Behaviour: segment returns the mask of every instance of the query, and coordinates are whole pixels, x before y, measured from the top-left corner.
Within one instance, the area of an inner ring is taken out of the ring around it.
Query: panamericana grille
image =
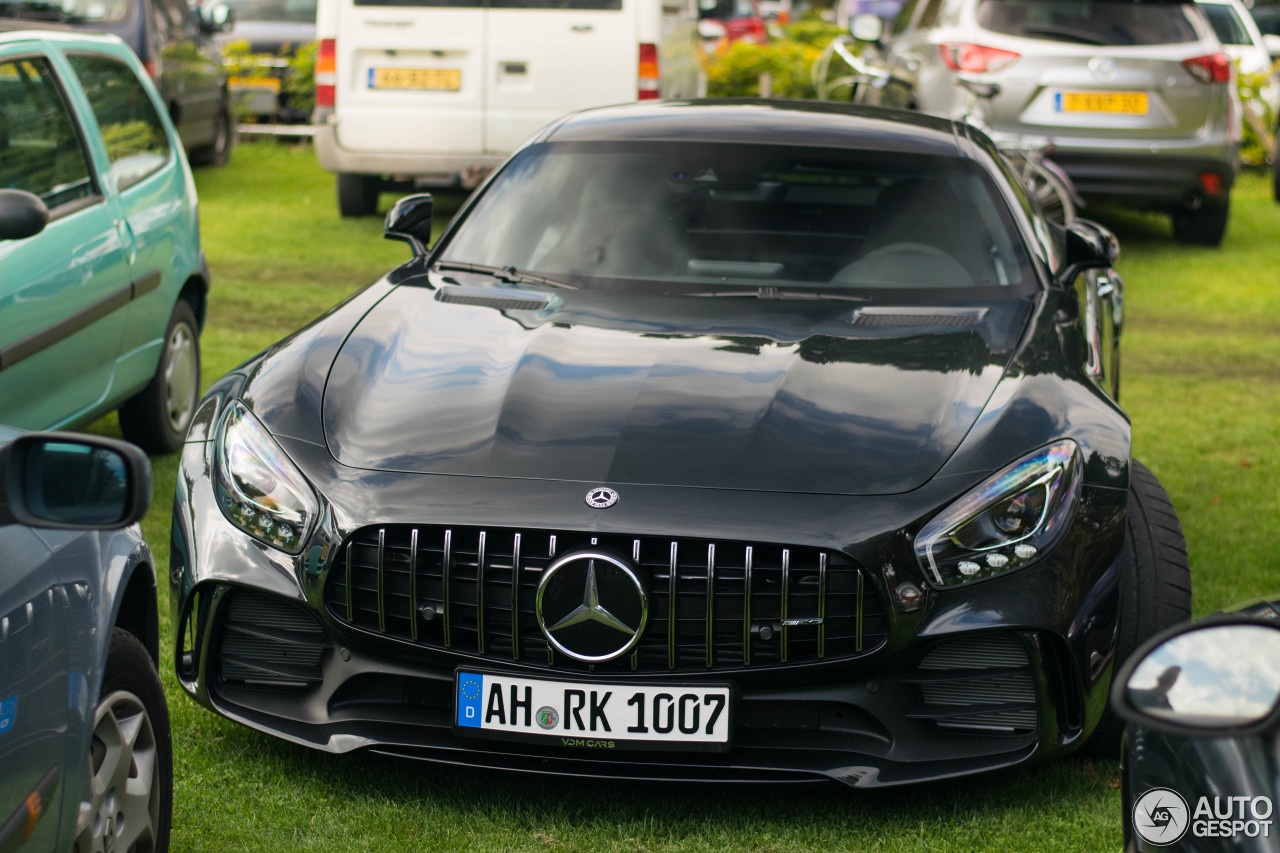
[[[923,703],[907,716],[932,720],[939,728],[977,733],[1023,734],[1035,731],[1038,719],[1036,695],[1031,662],[1025,645],[1017,636],[1006,634],[957,639],[937,646],[922,658],[914,673],[899,680],[918,684]]]
[[[582,549],[605,550],[633,563],[648,580],[650,617],[637,649],[620,660],[594,666],[594,670],[644,672],[729,669],[853,657],[875,650],[884,642],[888,625],[883,606],[858,567],[842,553],[769,544],[554,531],[401,525],[362,528],[349,538],[326,577],[325,599],[328,612],[342,623],[377,634],[433,648],[456,650],[502,660],[581,670],[589,667],[550,649],[535,616],[536,591],[543,571],[556,557]]]

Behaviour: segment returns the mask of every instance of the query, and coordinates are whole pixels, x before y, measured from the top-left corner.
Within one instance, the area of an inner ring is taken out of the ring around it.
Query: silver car
[[[956,83],[961,78],[999,85],[998,94],[977,106],[992,134],[1047,138],[1052,159],[1065,169],[1085,199],[1169,212],[1176,241],[1217,246],[1225,232],[1241,132],[1240,107],[1233,83],[1233,65],[1197,4],[1150,0],[909,0],[866,56],[892,75],[887,85],[861,88],[871,101],[957,118],[974,108],[974,96]]]

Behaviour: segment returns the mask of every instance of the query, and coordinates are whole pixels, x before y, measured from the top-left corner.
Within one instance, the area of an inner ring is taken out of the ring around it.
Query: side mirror
[[[853,17],[850,22],[850,32],[854,39],[861,42],[877,43],[882,39],[884,26],[883,21],[879,16],[871,13],[863,13]]]
[[[47,225],[49,214],[47,207],[41,199],[33,194],[22,190],[0,189],[0,240],[23,239],[40,233]]]
[[[231,29],[234,24],[234,11],[230,5],[220,2],[216,2],[200,8],[200,17],[204,30],[210,34],[225,32]]]
[[[140,520],[146,513],[151,497],[151,468],[147,455],[134,445],[119,440],[71,433],[45,432],[20,436],[0,451],[0,525],[18,523],[40,528],[109,529],[126,526]]]
[[[1114,265],[1119,255],[1119,243],[1114,234],[1104,227],[1088,220],[1076,218],[1070,225],[1065,227],[1065,246],[1062,268],[1057,277],[1060,282],[1069,283],[1080,273],[1090,269],[1106,268]]]
[[[1203,623],[1166,632],[1145,644],[1123,665],[1113,685],[1111,699],[1114,710],[1122,717],[1160,731],[1191,736],[1239,736],[1271,729],[1280,706],[1280,624],[1260,621],[1238,621]]]
[[[384,229],[384,238],[407,242],[411,247],[415,256],[425,255],[431,239],[433,216],[433,200],[431,194],[421,193],[407,196],[397,201],[387,214]]]

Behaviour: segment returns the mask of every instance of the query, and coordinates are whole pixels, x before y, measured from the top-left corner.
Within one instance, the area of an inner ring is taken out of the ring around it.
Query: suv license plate
[[[1083,112],[1140,115],[1145,115],[1148,111],[1148,98],[1145,92],[1060,92],[1055,96],[1057,112]]]
[[[430,90],[456,91],[461,88],[460,69],[420,68],[370,68],[368,74],[368,86],[372,89]]]
[[[632,684],[523,678],[491,673],[458,670],[455,681],[456,712],[453,729],[459,734],[590,749],[642,749],[724,751],[730,746],[732,688],[726,684]]]

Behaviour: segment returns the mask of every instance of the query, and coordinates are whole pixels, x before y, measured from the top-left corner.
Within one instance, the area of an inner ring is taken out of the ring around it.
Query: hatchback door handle
[[[571,30],[575,32],[580,32],[585,33],[594,31],[594,26],[589,24],[577,24],[571,26]]]

